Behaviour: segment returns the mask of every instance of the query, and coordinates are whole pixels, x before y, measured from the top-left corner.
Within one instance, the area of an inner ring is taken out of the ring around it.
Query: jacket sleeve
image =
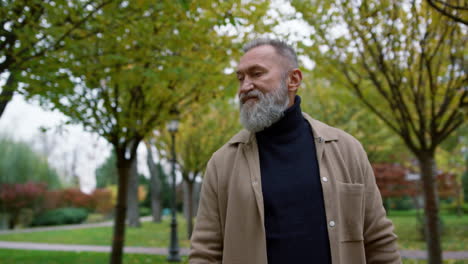
[[[200,200],[194,230],[191,239],[191,247],[189,257],[189,264],[222,263],[223,242],[223,238],[221,230],[220,218],[218,204],[218,198],[217,191],[218,187],[216,171],[213,156],[208,163],[202,184]]]
[[[386,217],[386,213],[384,208],[379,190],[377,186],[373,170],[367,158],[364,149],[362,149],[363,155],[362,159],[363,163],[363,173],[365,184],[365,200],[364,237],[365,251],[367,262],[369,264],[396,264],[402,263],[399,251],[396,244],[397,237],[394,233],[394,228],[392,222]]]

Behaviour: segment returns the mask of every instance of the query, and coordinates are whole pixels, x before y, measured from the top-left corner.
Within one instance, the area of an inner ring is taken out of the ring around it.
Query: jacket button
[[[256,180],[252,182],[252,185],[255,186],[257,185],[257,181]]]
[[[334,221],[330,221],[329,224],[330,227],[334,227],[335,226],[335,222]]]
[[[326,177],[322,177],[322,181],[325,182],[329,181],[328,180],[328,178]]]
[[[319,137],[318,140],[319,143],[322,143],[323,142],[323,138],[321,137]]]

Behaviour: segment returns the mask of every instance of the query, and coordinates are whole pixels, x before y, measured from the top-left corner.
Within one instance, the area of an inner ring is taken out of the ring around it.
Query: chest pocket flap
[[[341,242],[362,241],[363,239],[363,226],[364,222],[363,216],[364,210],[364,185],[356,183],[348,183],[338,182],[339,208],[339,217],[340,221],[339,228],[339,238]]]

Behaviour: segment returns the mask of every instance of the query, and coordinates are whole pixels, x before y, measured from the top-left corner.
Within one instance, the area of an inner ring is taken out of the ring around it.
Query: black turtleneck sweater
[[[310,263],[325,264],[331,263],[330,250],[324,204],[314,140],[310,124],[303,118],[300,106],[300,97],[296,96],[294,105],[287,109],[283,118],[271,126],[260,132],[256,133],[259,151],[265,218],[268,264]]]

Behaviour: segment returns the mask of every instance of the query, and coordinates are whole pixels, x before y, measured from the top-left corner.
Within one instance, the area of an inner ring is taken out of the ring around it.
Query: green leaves
[[[323,0],[310,7],[303,1],[292,1],[297,10],[302,13],[304,18],[314,29],[316,33],[311,35],[314,47],[304,47],[304,51],[317,63],[316,74],[335,81],[337,85],[350,89],[360,101],[397,134],[402,137],[409,148],[415,153],[422,149],[432,152],[457,127],[463,123],[466,116],[465,103],[468,91],[464,91],[462,83],[466,82],[467,78],[460,64],[467,49],[461,26],[441,16],[428,7],[424,2],[374,1],[355,2],[343,0],[332,2]]]
[[[25,183],[30,182],[43,183],[47,184],[50,188],[57,188],[61,185],[59,177],[56,171],[49,166],[46,158],[41,156],[33,151],[26,143],[20,142],[16,142],[4,136],[0,137],[0,147],[2,150],[0,153],[0,183],[7,183],[11,184],[18,183]]]

